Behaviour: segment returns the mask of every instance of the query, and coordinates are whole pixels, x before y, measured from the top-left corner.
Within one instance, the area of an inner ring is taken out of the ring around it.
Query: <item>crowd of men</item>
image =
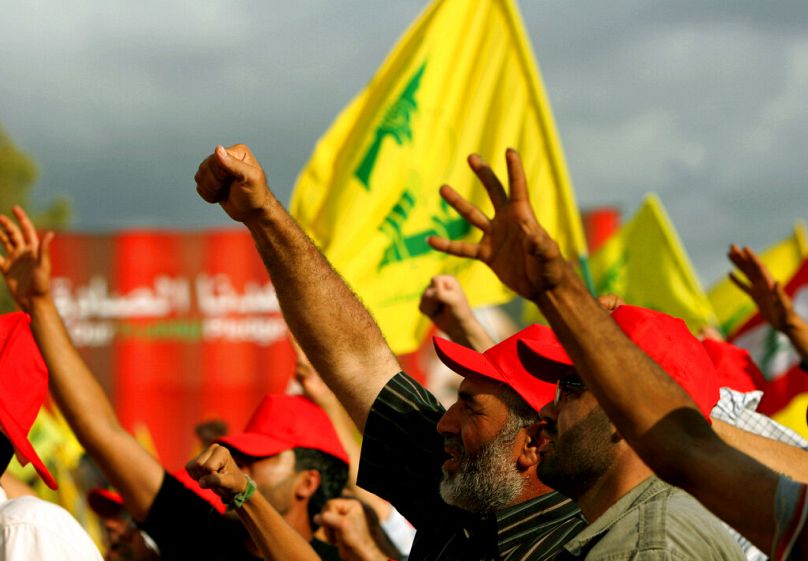
[[[51,394],[74,433],[116,492],[96,490],[90,503],[108,523],[110,543],[106,559],[428,560],[663,559],[808,559],[807,441],[771,420],[738,406],[742,376],[720,358],[742,352],[728,344],[694,338],[681,320],[608,297],[596,301],[535,217],[518,153],[507,150],[508,189],[478,155],[468,162],[490,196],[495,215],[487,216],[445,185],[441,197],[482,234],[477,244],[430,237],[434,250],[484,262],[506,286],[537,306],[550,326],[532,325],[495,344],[475,319],[454,278],[438,276],[424,292],[420,307],[450,339],[434,339],[439,360],[462,377],[455,402],[447,408],[402,369],[368,311],[273,195],[261,166],[246,146],[217,147],[201,164],[195,178],[198,194],[249,229],[268,271],[298,351],[298,374],[306,396],[266,395],[242,431],[217,438],[180,473],[170,473],[121,426],[107,396],[74,347],[51,297],[49,247],[54,235],[39,236],[22,208],[14,208],[15,219],[0,216],[0,271],[21,312],[1,318],[0,464],[7,465],[13,454],[34,464],[47,483],[56,485],[25,436],[44,397],[49,373]],[[0,491],[0,559],[97,559],[102,558],[80,526],[58,507],[33,498],[7,499]],[[784,332],[804,359],[808,356],[808,326],[794,311],[790,300],[749,249],[732,246],[729,257],[746,278],[734,277],[773,325]]]

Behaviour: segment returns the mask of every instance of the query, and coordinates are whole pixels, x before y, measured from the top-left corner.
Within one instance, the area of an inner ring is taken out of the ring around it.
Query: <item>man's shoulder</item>
[[[657,553],[668,555],[661,558],[704,560],[745,560],[742,551],[721,522],[689,494],[654,478],[637,487],[634,491],[616,503],[589,527],[569,543],[568,547],[580,553],[586,551],[589,559],[611,558],[619,559],[627,555],[632,558],[656,558]]]
[[[743,553],[722,522],[711,513],[694,498],[681,489],[660,482],[656,487],[656,491],[634,505],[609,533],[616,532],[614,536],[635,544],[637,552],[666,551],[673,553],[684,559],[744,559]]]
[[[33,547],[36,552],[47,552],[60,555],[64,559],[102,559],[99,552],[86,532],[70,513],[59,505],[31,496],[24,496],[3,502],[0,506],[0,531],[3,535],[6,547],[23,548]]]
[[[44,524],[64,524],[79,527],[78,523],[65,509],[58,505],[33,496],[24,496],[8,500],[0,504],[0,524],[19,522],[26,522]]]

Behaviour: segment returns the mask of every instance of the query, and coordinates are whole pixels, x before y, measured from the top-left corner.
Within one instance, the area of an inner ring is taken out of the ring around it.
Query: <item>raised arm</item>
[[[423,293],[419,305],[419,310],[433,321],[433,323],[453,341],[478,351],[482,352],[496,344],[475,316],[457,279],[450,275],[439,275],[432,278],[430,284]]]
[[[256,488],[254,483],[239,469],[227,448],[214,443],[187,464],[186,468],[190,476],[199,482],[202,489],[211,489],[228,505],[233,509],[249,533],[260,555],[267,561],[319,561],[320,557],[298,531],[288,524],[283,517]]]
[[[248,148],[242,144],[226,148],[219,146],[200,166],[195,178],[199,195],[209,203],[219,203],[231,218],[245,224],[251,233],[272,280],[287,324],[316,369],[321,373],[359,428],[363,429],[370,407],[381,389],[400,369],[397,360],[387,345],[376,323],[352,291],[269,190],[263,170]]]
[[[776,472],[784,474],[797,481],[808,483],[808,452],[798,447],[739,428],[718,419],[712,419],[713,430],[728,444],[754,458]]]
[[[34,227],[22,209],[16,206],[14,210],[19,226],[6,216],[0,216],[2,231],[0,238],[5,251],[5,257],[0,258],[0,269],[11,294],[21,309],[31,315],[31,329],[50,372],[50,390],[62,412],[78,439],[111,483],[123,497],[127,508],[137,520],[143,521],[162,483],[164,471],[161,465],[120,425],[108,398],[74,346],[52,300],[50,289],[51,267],[49,249],[54,234],[46,234],[41,243]]]
[[[808,323],[797,314],[794,308],[792,300],[786,293],[781,283],[774,280],[767,268],[750,248],[746,247],[740,248],[733,244],[730,248],[728,255],[729,259],[746,276],[746,282],[739,276],[734,273],[730,273],[730,278],[734,284],[754,301],[763,317],[772,327],[786,335],[794,348],[802,359],[808,359]]]
[[[297,342],[292,338],[291,342],[296,358],[296,370],[295,375],[303,390],[304,395],[324,410],[331,421],[339,439],[349,458],[349,474],[345,489],[349,493],[359,498],[373,507],[380,519],[385,519],[390,514],[391,506],[387,501],[357,486],[358,472],[361,450],[356,426],[335,395],[323,380],[319,373],[315,370]]]
[[[491,170],[479,157],[471,156],[469,163],[486,188],[493,203],[495,215],[490,219],[448,187],[441,190],[444,199],[484,234],[478,244],[460,243],[434,238],[429,241],[436,250],[484,261],[507,286],[538,305],[573,361],[579,375],[622,434],[651,468],[664,478],[686,489],[710,509],[767,552],[774,537],[774,503],[777,475],[754,460],[729,446],[716,436],[686,393],[651,360],[629,340],[588,292],[582,282],[562,257],[557,245],[537,221],[530,205],[524,173],[517,152],[509,149],[506,155],[510,186],[508,193]]]

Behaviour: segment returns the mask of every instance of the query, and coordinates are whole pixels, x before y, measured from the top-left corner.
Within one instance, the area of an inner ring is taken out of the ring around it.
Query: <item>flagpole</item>
[[[584,254],[578,257],[578,261],[582,277],[586,286],[589,291],[593,296],[597,296],[589,265],[588,255]]]

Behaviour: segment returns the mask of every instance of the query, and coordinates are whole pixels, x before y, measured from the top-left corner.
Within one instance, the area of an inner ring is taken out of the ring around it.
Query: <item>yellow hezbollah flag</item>
[[[650,193],[633,217],[591,257],[589,263],[597,294],[617,294],[630,304],[651,308],[683,319],[694,333],[704,326],[714,326],[716,322],[713,311],[674,228],[657,196]]]
[[[757,312],[756,307],[753,301],[730,281],[728,277],[725,277],[709,289],[708,296],[718,319],[721,330],[725,336],[730,337]],[[770,248],[760,255],[761,260],[775,279],[785,283],[791,279],[808,255],[808,242],[805,226],[802,222],[797,222],[792,235]]]
[[[500,177],[505,178],[504,150],[511,145],[521,153],[538,217],[571,259],[583,257],[585,245],[579,216],[550,109],[518,10],[513,0],[435,0],[404,35],[368,85],[339,115],[329,131],[321,138],[307,166],[302,170],[292,197],[291,212],[373,313],[394,351],[404,353],[417,349],[429,324],[417,311],[420,294],[435,274],[454,273],[466,289],[473,306],[503,302],[511,296],[483,264],[445,256],[432,250],[425,241],[428,235],[474,240],[480,235],[441,200],[437,189],[445,182],[490,214],[488,197],[464,161],[468,153],[477,152],[490,162]]]

